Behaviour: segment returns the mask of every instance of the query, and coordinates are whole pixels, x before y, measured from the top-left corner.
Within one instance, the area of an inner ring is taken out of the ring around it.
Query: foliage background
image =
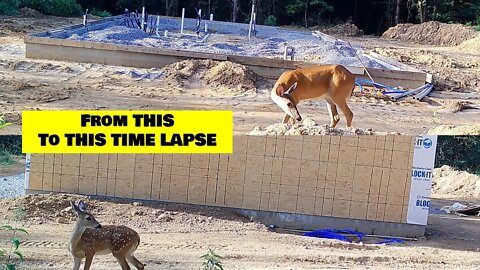
[[[22,154],[22,144],[21,135],[1,135],[0,138],[0,152],[5,152],[15,156],[21,156]]]
[[[45,14],[60,16],[80,16],[87,8],[95,13],[105,15],[112,14],[116,15],[122,14],[124,9],[140,10],[144,5],[150,14],[158,14],[172,16],[181,16],[181,8],[186,8],[186,16],[195,17],[195,8],[202,8],[204,14],[213,13],[216,20],[243,22],[248,22],[252,3],[256,3],[257,23],[262,24],[292,25],[303,26],[310,26],[335,23],[339,21],[348,21],[353,23],[368,34],[382,34],[386,29],[399,23],[415,23],[433,20],[451,23],[460,23],[472,25],[480,25],[480,0],[336,0],[0,0],[0,15],[13,15],[18,13],[18,8],[29,7],[37,10]],[[109,13],[99,13],[105,11]]]
[[[448,165],[460,170],[463,170],[480,175],[480,136],[438,136],[437,149],[435,167],[439,167],[443,165]]]

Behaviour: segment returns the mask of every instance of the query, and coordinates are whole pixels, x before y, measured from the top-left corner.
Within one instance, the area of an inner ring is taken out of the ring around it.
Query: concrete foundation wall
[[[271,79],[276,79],[285,71],[308,66],[317,65],[314,63],[277,59],[199,52],[146,47],[64,39],[68,36],[69,31],[74,30],[82,32],[102,29],[113,22],[119,24],[124,20],[119,16],[90,23],[88,29],[81,25],[72,26],[52,31],[33,34],[25,36],[26,52],[26,58],[47,59],[65,61],[71,61],[143,68],[159,68],[172,63],[188,59],[210,59],[220,61],[229,61],[245,65],[261,76]],[[406,71],[368,68],[369,73],[377,83],[408,88],[416,88],[422,86],[427,82],[432,82],[432,75],[415,70],[405,65],[394,63]],[[227,34],[231,28],[231,23],[214,21],[209,23],[209,29]],[[370,79],[362,67],[356,67],[346,66],[358,79]],[[195,23],[195,19],[187,19],[185,22],[191,29]],[[248,31],[248,25],[238,24],[241,29]],[[271,28],[271,27],[258,25],[259,30]],[[369,57],[379,58],[379,56],[370,55]]]
[[[373,235],[397,236],[406,237],[417,237],[425,235],[425,226],[410,224],[366,220],[347,218],[343,218],[328,216],[320,216],[300,214],[294,214],[286,213],[251,210],[239,210],[239,214],[249,217],[253,217],[254,220],[270,225],[275,225],[283,229],[289,229],[310,231],[324,229],[330,229],[334,228],[341,229],[350,229]]]
[[[400,223],[406,223],[410,189],[414,136],[381,136],[235,136],[233,154],[118,154],[107,155],[81,154],[32,154],[31,159],[31,168],[28,186],[29,191],[51,191],[154,200],[229,207],[252,210],[374,221]]]

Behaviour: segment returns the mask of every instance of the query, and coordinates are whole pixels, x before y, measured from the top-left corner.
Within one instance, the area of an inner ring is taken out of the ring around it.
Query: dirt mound
[[[207,80],[207,84],[215,86],[226,87],[239,87],[244,90],[255,89],[255,74],[246,67],[242,65],[229,62],[221,62],[216,65],[207,71],[205,75]]]
[[[163,67],[161,70],[164,74],[166,80],[181,86],[183,86],[185,80],[189,82],[196,82],[200,81],[207,86],[215,87],[212,89],[215,91],[233,95],[256,91],[256,85],[259,78],[255,73],[243,65],[227,61],[199,60],[186,60]]]
[[[477,125],[462,125],[458,126],[452,125],[441,125],[433,128],[427,131],[426,135],[480,135],[480,124],[475,124]]]
[[[321,29],[317,29],[327,34],[336,36],[340,36],[353,37],[361,36],[365,33],[361,30],[355,25],[351,23],[345,23],[341,24],[338,24],[332,27],[328,27]]]
[[[388,39],[406,41],[422,44],[437,45],[454,46],[458,45],[464,41],[474,38],[478,35],[478,32],[471,28],[458,24],[447,24],[434,21],[418,24],[399,24],[396,26],[390,28],[382,34],[382,38]]]
[[[455,48],[461,51],[471,53],[480,54],[480,36],[479,34],[476,38],[470,39],[463,42],[457,46]]]
[[[432,191],[434,196],[445,197],[459,197],[480,198],[480,176],[475,175],[464,171],[458,171],[447,165],[445,165],[439,168],[435,168],[434,171]]]
[[[25,17],[36,18],[41,18],[46,16],[36,10],[26,7],[19,9],[21,16]]]
[[[349,129],[335,128],[331,128],[327,125],[319,125],[313,120],[307,117],[301,123],[297,123],[293,125],[280,123],[274,124],[264,128],[257,126],[251,131],[246,134],[249,135],[257,136],[272,135],[341,135],[345,136],[362,135],[376,135],[397,134],[401,134],[399,133],[375,132],[370,129],[365,129],[353,128]]]
[[[82,200],[87,203],[89,211],[94,212],[97,207],[93,201],[84,196],[76,195],[64,195],[66,194],[58,195],[49,194],[47,195],[28,195],[21,197],[12,200],[8,207],[13,211],[9,212],[15,217],[8,217],[12,218],[31,219],[36,221],[40,221],[60,219],[64,221],[72,221],[75,217],[70,208],[70,201],[77,201]],[[2,202],[8,202],[7,200]]]
[[[0,200],[0,217],[6,220],[19,220],[31,222],[38,224],[60,223],[71,224],[77,219],[70,206],[70,201],[78,202],[82,200],[87,204],[87,208],[101,223],[110,224],[122,224],[139,228],[150,228],[161,225],[163,231],[169,231],[175,228],[179,232],[210,231],[213,223],[222,230],[228,230],[232,228],[240,228],[244,226],[251,228],[260,228],[264,230],[265,226],[258,226],[248,218],[239,216],[234,210],[226,210],[222,208],[177,204],[166,204],[159,202],[142,202],[126,199],[117,198],[97,200],[87,196],[68,194],[52,194],[42,194],[28,195],[13,199],[6,199]]]
[[[476,108],[472,102],[466,101],[454,101],[450,102],[447,102],[438,112],[456,113],[464,110],[471,109],[476,109]]]
[[[447,53],[434,50],[420,49],[379,48],[373,48],[374,52],[387,57],[395,59],[400,62],[405,63],[432,74],[434,78],[434,91],[457,91],[461,92],[468,91],[480,91],[480,73],[475,70],[480,68],[480,57],[471,57],[471,55],[458,57],[451,53]]]

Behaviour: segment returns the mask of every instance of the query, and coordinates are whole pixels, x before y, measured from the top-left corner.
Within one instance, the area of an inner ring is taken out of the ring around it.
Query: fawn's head
[[[71,204],[72,209],[73,209],[77,216],[77,224],[85,228],[93,228],[98,229],[102,227],[100,223],[97,221],[93,215],[86,211],[86,204],[82,201],[80,201],[76,206],[74,202],[70,202]]]

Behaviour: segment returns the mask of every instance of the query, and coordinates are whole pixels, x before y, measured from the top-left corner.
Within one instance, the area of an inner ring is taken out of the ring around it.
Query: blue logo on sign
[[[416,200],[416,206],[419,207],[430,207],[430,201],[428,200]]]
[[[427,149],[431,147],[433,144],[432,140],[428,138],[427,138],[423,140],[423,144],[424,148],[428,148]]]

